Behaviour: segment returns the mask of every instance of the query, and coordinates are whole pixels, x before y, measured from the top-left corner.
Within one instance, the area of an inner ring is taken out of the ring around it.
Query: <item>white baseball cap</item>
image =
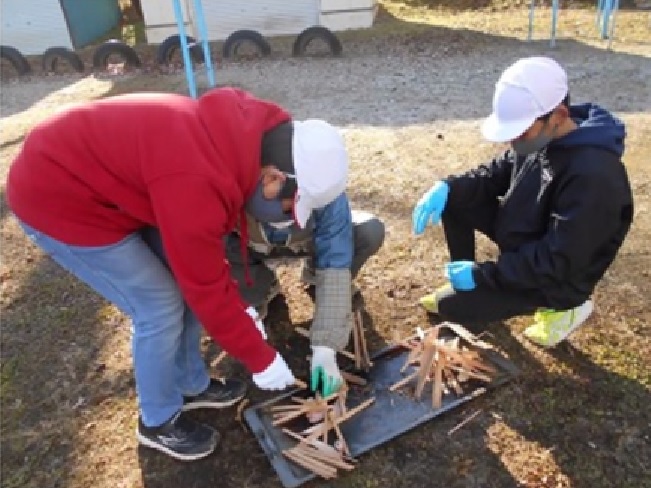
[[[293,121],[292,152],[297,188],[294,206],[294,216],[297,223],[301,228],[305,228],[313,210],[324,207],[333,201],[345,191],[347,185],[348,169],[348,157],[343,137],[335,127],[322,120],[310,119],[303,121]]]
[[[493,99],[493,112],[483,123],[481,128],[483,136],[488,140],[494,142],[506,142],[516,139],[532,126],[536,119],[550,112],[560,104],[568,94],[568,84],[566,71],[554,60],[547,57],[527,57],[519,60],[505,70],[496,84]]]

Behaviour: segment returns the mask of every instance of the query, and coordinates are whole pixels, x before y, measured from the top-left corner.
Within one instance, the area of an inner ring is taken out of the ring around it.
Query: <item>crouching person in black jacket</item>
[[[594,306],[590,298],[594,288],[614,259],[632,223],[633,199],[627,174],[621,160],[624,149],[625,129],[621,121],[599,106],[592,104],[570,106],[566,72],[554,60],[542,57],[520,59],[504,71],[496,85],[492,115],[483,122],[483,137],[494,142],[510,142],[511,148],[490,163],[458,176],[451,176],[437,183],[421,197],[413,212],[413,230],[418,235],[423,233],[427,224],[442,222],[451,260],[444,270],[449,283],[421,299],[421,304],[430,312],[479,332],[489,323],[519,315],[535,314],[533,323],[523,333],[528,339],[542,346],[552,347],[566,338],[590,316]],[[500,253],[496,261],[476,262],[474,230],[482,232],[498,245]]]

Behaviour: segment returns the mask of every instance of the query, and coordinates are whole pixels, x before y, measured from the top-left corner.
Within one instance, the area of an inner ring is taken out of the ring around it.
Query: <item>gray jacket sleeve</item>
[[[349,269],[341,269],[330,268],[326,269],[316,269],[315,274],[316,281],[315,290],[315,310],[313,322],[311,328],[311,346],[326,346],[338,351],[344,349],[349,341],[351,329],[352,306],[351,293],[351,275]]]

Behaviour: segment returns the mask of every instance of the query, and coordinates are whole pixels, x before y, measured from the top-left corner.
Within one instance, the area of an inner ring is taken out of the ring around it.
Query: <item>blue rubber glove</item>
[[[423,233],[429,221],[434,225],[438,224],[446,204],[449,192],[449,185],[443,181],[438,181],[422,196],[415,206],[412,217],[413,232],[418,236]]]
[[[472,261],[455,261],[450,263],[446,264],[445,271],[445,275],[448,279],[455,290],[466,291],[472,291],[476,286],[473,276],[473,270],[476,264]]]

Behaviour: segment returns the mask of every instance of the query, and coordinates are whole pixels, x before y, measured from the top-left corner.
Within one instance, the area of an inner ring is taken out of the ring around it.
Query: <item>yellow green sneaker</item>
[[[593,311],[593,302],[588,300],[581,305],[572,309],[561,311],[557,311],[549,309],[539,310],[534,316],[534,323],[523,331],[524,336],[535,344],[545,347],[553,347],[564,340],[581,325],[586,321]]]
[[[419,299],[419,303],[423,306],[428,313],[437,314],[438,312],[438,302],[440,294],[447,293],[451,289],[451,285],[448,283],[437,288],[434,293],[430,294],[424,296]]]

